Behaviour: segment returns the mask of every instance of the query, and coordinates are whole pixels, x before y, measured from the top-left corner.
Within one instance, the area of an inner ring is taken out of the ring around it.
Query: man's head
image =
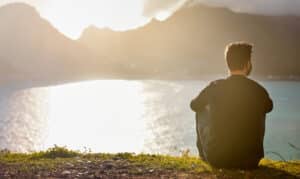
[[[230,70],[231,74],[242,74],[248,76],[250,73],[252,69],[251,59],[252,47],[254,47],[250,44],[245,42],[235,42],[228,45],[227,46],[225,52],[225,56],[229,70]]]

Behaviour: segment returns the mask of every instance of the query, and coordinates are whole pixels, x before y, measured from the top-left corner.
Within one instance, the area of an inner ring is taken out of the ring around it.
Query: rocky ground
[[[78,153],[64,148],[56,147],[47,151],[29,154],[16,154],[5,151],[0,153],[0,178],[47,178],[51,179],[62,178],[112,178],[133,179],[156,178],[163,179],[176,178],[180,179],[191,178],[242,178],[300,178],[300,161],[292,161],[286,162],[272,161],[264,159],[261,163],[259,169],[250,171],[238,170],[232,170],[214,169],[207,164],[196,157],[184,156],[178,157],[140,154],[138,155],[128,153],[118,154],[104,154]]]
[[[108,160],[96,160],[92,161],[88,160],[83,160],[79,158],[74,161],[66,161],[62,164],[57,165],[57,167],[52,169],[41,169],[31,166],[33,168],[26,172],[20,170],[21,165],[9,165],[1,164],[0,174],[0,178],[13,178],[17,177],[22,178],[125,178],[165,178],[200,178],[205,177],[212,178],[216,178],[216,176],[212,174],[208,173],[204,173],[198,174],[187,171],[178,171],[170,169],[165,169],[146,167],[142,165],[132,163],[122,159]]]

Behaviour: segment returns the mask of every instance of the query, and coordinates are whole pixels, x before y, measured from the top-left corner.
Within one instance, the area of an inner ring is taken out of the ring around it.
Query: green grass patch
[[[82,153],[77,151],[73,151],[63,147],[54,146],[54,147],[44,151],[29,153],[27,154],[13,153],[6,151],[0,152],[0,166],[3,166],[21,173],[35,173],[38,171],[47,171],[59,169],[67,164],[77,165],[80,160],[83,164],[79,164],[85,166],[84,162],[96,163],[100,163],[108,160],[117,164],[120,161],[124,161],[130,164],[131,173],[138,173],[137,169],[141,169],[144,171],[154,170],[167,171],[178,171],[197,174],[203,173],[203,172],[212,174],[220,177],[221,178],[285,178],[291,178],[300,177],[300,161],[289,161],[285,162],[281,161],[276,161],[265,159],[262,160],[258,169],[249,171],[239,170],[233,170],[217,169],[210,166],[210,165],[196,157],[185,154],[179,157],[175,156],[162,155],[140,154],[128,153],[110,154],[100,153],[96,154],[92,153]]]
[[[54,146],[53,148],[49,148],[48,150],[44,151],[37,152],[30,154],[32,159],[40,159],[44,158],[48,159],[63,158],[70,158],[82,155],[81,153],[76,151],[70,150],[65,147]]]

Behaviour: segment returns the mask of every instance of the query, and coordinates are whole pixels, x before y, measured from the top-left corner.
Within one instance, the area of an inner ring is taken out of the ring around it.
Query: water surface
[[[102,80],[98,81],[83,82],[52,87],[23,90],[2,90],[1,94],[0,125],[0,147],[18,151],[27,151],[44,149],[53,146],[54,144],[66,146],[73,149],[83,150],[88,147],[94,152],[146,152],[179,155],[181,150],[190,149],[192,154],[197,155],[194,113],[189,108],[190,102],[209,81],[137,81],[115,80]],[[274,103],[274,110],[267,117],[265,144],[266,157],[280,159],[274,152],[278,153],[286,159],[300,159],[300,152],[291,147],[289,143],[300,146],[300,82],[261,82],[269,91]]]

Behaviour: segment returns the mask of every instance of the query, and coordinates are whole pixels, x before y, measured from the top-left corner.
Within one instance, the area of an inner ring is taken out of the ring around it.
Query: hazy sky
[[[34,6],[40,12],[41,16],[48,20],[63,33],[72,38],[78,38],[84,28],[92,24],[101,27],[109,27],[118,30],[124,30],[142,25],[148,22],[149,18],[156,17],[160,19],[163,19],[167,17],[173,12],[180,8],[187,0],[0,0],[0,6],[8,3],[17,2],[25,2]],[[266,14],[295,14],[300,15],[300,0],[221,0],[194,0],[195,2],[199,2],[216,6],[225,6],[237,12],[244,12]]]
[[[239,12],[255,13],[262,14],[268,14],[272,15],[283,14],[289,14],[300,15],[300,0],[162,0],[148,0],[146,3],[145,14],[151,16],[157,12],[161,10],[166,10],[166,8],[173,10],[174,9],[178,9],[178,6],[188,1],[192,1],[196,3],[201,3],[216,6],[227,7],[234,11]]]
[[[116,30],[125,30],[129,28],[133,28],[141,25],[146,23],[148,18],[143,16],[144,2],[143,0],[0,0],[0,5],[1,5],[13,2],[25,2],[32,5],[37,8],[42,17],[46,18],[48,20],[57,28],[62,32],[68,36],[72,38],[77,38],[81,34],[82,30],[92,24],[101,27],[108,27],[112,28]]]

